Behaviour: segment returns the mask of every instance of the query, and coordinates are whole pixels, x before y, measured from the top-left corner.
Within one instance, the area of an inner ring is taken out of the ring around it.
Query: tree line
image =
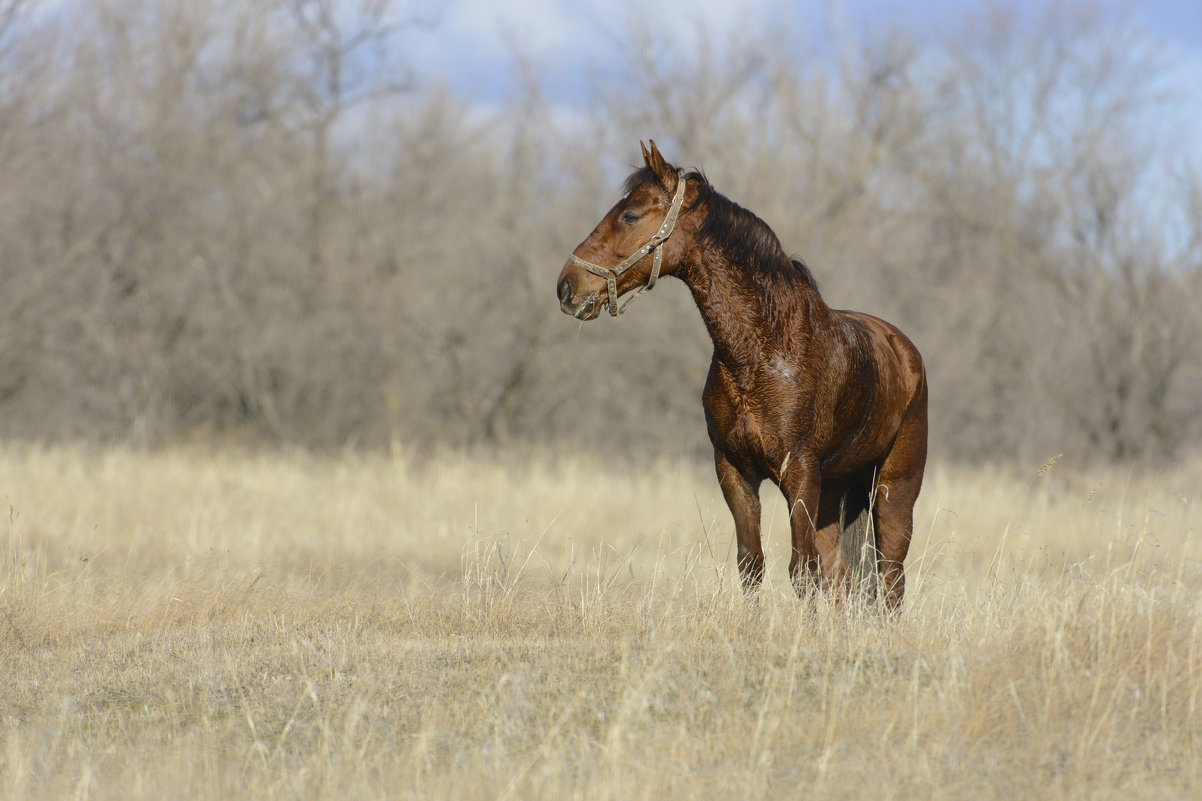
[[[7,440],[96,439],[158,443],[217,432],[315,448],[548,445],[569,448],[619,447],[632,456],[707,452],[699,395],[710,357],[707,338],[687,292],[671,281],[621,319],[580,326],[559,313],[553,284],[566,255],[614,202],[647,137],[682,166],[700,167],[722,193],[757,213],[811,266],[832,306],[865,310],[896,322],[922,349],[930,372],[933,453],[956,459],[1040,458],[1063,451],[1097,459],[1174,458],[1196,450],[1202,406],[1199,291],[1202,278],[1202,176],[1189,157],[1188,99],[1174,93],[1164,49],[1137,27],[1084,6],[1058,5],[1027,14],[993,8],[922,42],[901,34],[849,37],[819,54],[800,33],[748,30],[717,46],[673,50],[633,23],[598,69],[586,103],[568,107],[543,96],[538,61],[516,52],[526,83],[497,109],[481,110],[405,61],[404,33],[437,22],[387,0],[77,0],[51,13],[23,0],[0,0],[0,436]]]

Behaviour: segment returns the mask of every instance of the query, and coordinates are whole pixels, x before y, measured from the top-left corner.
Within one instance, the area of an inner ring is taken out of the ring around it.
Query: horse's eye
[[[637,213],[627,210],[621,216],[621,221],[626,224],[633,224],[639,221],[640,217]]]

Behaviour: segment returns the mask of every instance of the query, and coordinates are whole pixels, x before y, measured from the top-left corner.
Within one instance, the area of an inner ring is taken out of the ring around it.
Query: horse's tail
[[[843,493],[840,502],[840,524],[842,532],[841,540],[844,557],[850,567],[852,595],[872,602],[877,596],[878,561],[879,557],[872,519],[871,508],[873,499],[871,494],[860,482],[852,481]]]

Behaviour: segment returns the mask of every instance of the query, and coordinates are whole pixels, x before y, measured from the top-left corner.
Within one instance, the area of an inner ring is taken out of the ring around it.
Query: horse
[[[578,320],[594,320],[605,310],[616,319],[634,299],[650,290],[662,274],[682,280],[693,296],[714,345],[702,401],[719,484],[734,521],[740,579],[749,594],[761,585],[764,573],[759,490],[765,479],[775,483],[789,503],[792,547],[788,574],[799,596],[825,588],[838,602],[859,586],[893,612],[901,606],[905,587],[904,562],[912,536],[913,508],[921,488],[927,453],[927,382],[919,350],[897,327],[872,315],[828,307],[807,264],[786,254],[775,232],[757,216],[718,193],[701,172],[680,170],[665,160],[653,140],[641,146],[644,164],[627,178],[622,197],[569,256],[555,285],[562,312]]]

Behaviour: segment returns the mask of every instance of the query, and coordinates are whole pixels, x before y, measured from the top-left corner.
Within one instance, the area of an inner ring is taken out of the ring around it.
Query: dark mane
[[[706,204],[708,212],[697,233],[703,241],[721,252],[731,261],[751,270],[789,281],[799,280],[813,290],[818,292],[818,284],[808,266],[799,258],[789,257],[772,229],[757,216],[717,192],[701,172],[695,170],[687,173],[686,178],[698,184],[699,193],[694,205]],[[651,168],[646,166],[632,173],[625,182],[624,191],[627,195],[645,184],[654,183],[658,180]]]

